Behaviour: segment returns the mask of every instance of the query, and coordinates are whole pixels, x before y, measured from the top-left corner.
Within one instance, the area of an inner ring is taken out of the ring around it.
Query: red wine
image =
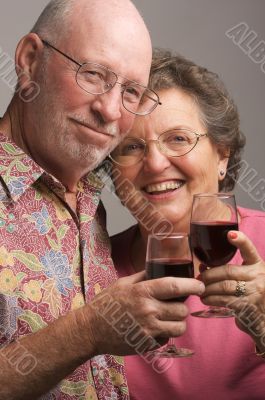
[[[155,259],[148,262],[146,267],[147,275],[147,279],[154,279],[166,277],[173,277],[190,278],[194,278],[194,272],[193,263],[191,260],[167,259]],[[178,297],[172,301],[179,301],[184,302],[188,296],[184,297]]]
[[[197,258],[202,262],[211,267],[218,266],[225,264],[231,260],[235,253],[237,248],[228,242],[227,235],[228,231],[233,230],[238,230],[238,224],[233,222],[216,221],[214,222],[201,222],[191,223],[191,246]]]

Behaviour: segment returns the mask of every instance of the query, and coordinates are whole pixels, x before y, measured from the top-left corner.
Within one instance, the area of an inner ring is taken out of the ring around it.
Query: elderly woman
[[[175,56],[168,52],[158,51],[154,56],[150,81],[151,88],[158,93],[162,104],[150,116],[139,117],[129,135],[111,155],[113,162],[112,174],[117,194],[138,219],[138,224],[112,238],[113,258],[120,276],[125,276],[144,269],[147,237],[155,225],[148,222],[146,213],[150,210],[171,223],[175,232],[189,232],[193,194],[206,192],[230,191],[234,187],[239,171],[241,153],[245,143],[244,137],[240,131],[237,109],[217,75],[179,56]],[[195,354],[192,358],[175,360],[169,369],[161,375],[139,356],[126,356],[126,367],[131,399],[169,399],[198,400],[208,398],[218,400],[259,400],[264,399],[265,355],[265,333],[264,327],[265,289],[265,245],[262,233],[265,229],[265,213],[238,207],[239,232],[230,231],[228,235],[229,241],[240,249],[228,265],[214,268],[202,272],[200,277],[207,286],[202,299],[191,295],[185,302],[191,312],[202,308],[201,301],[209,305],[224,306],[228,304],[237,314],[237,318],[211,319],[188,317],[186,333],[175,339],[176,345],[195,349]],[[172,149],[168,137],[182,141],[184,137],[188,145]],[[195,275],[199,275],[199,262],[195,259]],[[240,291],[237,284],[241,282]]]

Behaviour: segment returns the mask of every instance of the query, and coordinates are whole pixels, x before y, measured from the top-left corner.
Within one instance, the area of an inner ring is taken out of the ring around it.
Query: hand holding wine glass
[[[184,233],[178,233],[174,234],[171,234],[167,236],[163,235],[149,235],[148,239],[146,261],[146,271],[147,279],[154,279],[166,277],[193,278],[194,274],[193,264],[188,235]],[[176,348],[173,339],[169,339],[169,343],[165,346],[153,352],[157,357],[187,357],[193,355],[195,351],[185,348]],[[177,297],[172,301],[179,301],[184,302],[188,296],[183,296]]]
[[[211,268],[223,265],[229,262],[235,254],[237,248],[228,241],[227,234],[230,230],[238,230],[238,222],[235,196],[232,194],[219,193],[215,194],[199,194],[194,196],[191,219],[191,227],[190,229],[192,250],[199,261]],[[209,307],[208,310],[200,311],[191,314],[194,316],[207,318],[214,317],[229,317],[234,315],[233,311],[223,307]]]

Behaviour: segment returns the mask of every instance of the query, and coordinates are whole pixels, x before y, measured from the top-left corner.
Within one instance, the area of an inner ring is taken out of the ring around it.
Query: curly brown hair
[[[218,75],[196,64],[180,55],[175,54],[168,50],[155,49],[153,55],[153,60],[151,69],[149,87],[156,91],[178,87],[194,98],[200,110],[202,122],[206,127],[209,138],[225,156],[229,152],[229,158],[226,177],[219,183],[219,191],[229,191],[233,189],[239,174],[241,157],[245,144],[245,135],[239,130],[239,117],[237,108]]]

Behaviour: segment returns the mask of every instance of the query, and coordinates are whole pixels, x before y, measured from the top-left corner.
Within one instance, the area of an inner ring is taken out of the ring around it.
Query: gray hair
[[[241,162],[241,157],[245,144],[245,135],[240,131],[238,110],[236,106],[218,75],[200,66],[178,54],[175,54],[168,50],[156,49],[154,51],[149,84],[150,88],[156,91],[178,87],[188,94],[195,100],[199,107],[202,121],[211,140],[224,155],[229,151],[228,172],[223,180],[219,182],[219,191],[229,191],[233,189],[239,174]]]
[[[74,3],[77,0],[51,0],[48,4],[44,9],[38,19],[31,31],[32,33],[36,33],[42,38],[49,40],[55,45],[57,45],[62,35],[65,35],[69,29],[70,24],[68,24],[70,14],[71,15]]]

